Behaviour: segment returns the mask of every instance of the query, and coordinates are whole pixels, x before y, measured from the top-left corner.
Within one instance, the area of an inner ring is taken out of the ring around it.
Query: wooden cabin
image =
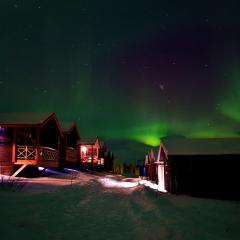
[[[152,163],[151,165],[161,164],[163,169],[164,170],[156,171],[158,183],[163,181],[166,191],[177,194],[188,194],[194,196],[208,197],[228,199],[240,199],[240,188],[239,184],[240,180],[240,138],[230,139],[198,139],[176,138],[163,138],[161,142],[158,153],[159,155],[156,162]],[[154,177],[150,174],[149,179],[155,181]]]
[[[144,172],[145,177],[154,183],[158,185],[159,185],[159,190],[166,192],[166,185],[165,181],[166,177],[165,175],[167,171],[165,171],[166,169],[166,161],[164,161],[162,150],[163,150],[161,146],[159,147],[157,158],[155,157],[154,150],[155,149],[151,148],[148,154],[145,159],[145,168],[146,168]]]
[[[82,139],[80,140],[78,145],[80,158],[80,163],[83,165],[90,165],[95,166],[104,165],[104,163],[106,148],[104,144],[100,142],[99,138],[97,137],[94,139]]]
[[[79,162],[79,156],[77,148],[77,144],[80,139],[80,136],[76,123],[72,122],[61,122],[60,124],[62,129],[63,135],[62,139],[61,140],[61,163],[62,167],[73,167],[73,168],[77,167],[77,166]]]
[[[53,113],[29,113],[19,112],[17,113],[0,113],[0,174],[12,175],[14,166],[20,166],[23,168],[28,165],[32,165],[46,167],[59,167],[59,157],[60,139],[63,135],[59,124],[55,114]]]
[[[157,173],[155,167],[156,158],[154,153],[154,149],[152,148],[151,148],[145,158],[145,163],[146,171],[145,175],[152,181],[157,183],[158,179],[157,181]]]

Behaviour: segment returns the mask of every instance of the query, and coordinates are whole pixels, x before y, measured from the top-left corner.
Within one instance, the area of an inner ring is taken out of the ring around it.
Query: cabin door
[[[165,184],[164,169],[164,165],[161,164],[161,166],[159,163],[158,168],[158,181],[159,189],[160,189],[164,191],[165,191]]]

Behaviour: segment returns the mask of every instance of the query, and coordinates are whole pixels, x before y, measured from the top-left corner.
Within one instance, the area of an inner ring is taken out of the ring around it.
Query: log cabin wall
[[[59,167],[60,161],[60,153],[59,155],[60,147],[60,142],[61,136],[58,128],[54,119],[52,119],[44,125],[40,130],[40,158],[39,165],[43,167],[51,167],[55,168]]]
[[[67,134],[66,135],[67,140],[66,141],[66,145],[67,147],[71,147],[75,149],[77,148],[77,141],[79,140],[78,133],[75,131],[77,130],[73,131]]]
[[[78,168],[79,162],[77,146],[77,142],[78,138],[77,135],[73,134],[75,133],[73,132],[69,133],[64,133],[64,136],[61,141],[61,146],[60,150],[61,154],[61,164],[63,167]]]
[[[77,127],[74,122],[69,125],[68,123],[62,123],[61,126],[62,126],[63,134],[60,144],[60,164],[61,168],[67,167],[74,168],[79,168],[80,160],[77,145],[77,143],[80,138],[77,128]]]
[[[187,156],[170,156],[171,176],[171,192],[175,194],[187,194],[191,193],[192,186],[191,171],[191,157]]]
[[[240,155],[236,155],[211,155],[179,156],[169,156],[171,164],[171,193],[182,194],[188,194],[194,196],[201,197],[205,197],[225,199],[240,199],[240,186],[239,188],[240,176],[239,172],[240,170]]]
[[[10,175],[9,176],[13,174],[13,170],[12,153],[12,131],[9,129],[4,128],[0,128],[0,174],[6,175]]]
[[[41,128],[40,135],[40,146],[43,146],[55,149],[56,150],[58,150],[60,142],[60,136],[58,128],[54,120],[55,119],[51,119],[50,121]]]
[[[164,164],[164,174],[165,184],[165,188],[167,192],[171,192],[171,168],[169,159],[166,159],[165,157]]]

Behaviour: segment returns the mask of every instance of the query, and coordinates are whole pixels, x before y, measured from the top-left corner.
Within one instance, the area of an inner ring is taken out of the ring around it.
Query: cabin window
[[[88,162],[92,160],[90,158],[89,160],[90,151],[88,150],[90,150],[86,145],[82,145],[80,149],[81,149],[81,160],[84,162]]]
[[[97,162],[98,160],[98,149],[92,145],[82,145],[80,149],[81,161],[83,162],[87,162],[92,163],[90,162],[94,161],[94,163],[99,163]]]

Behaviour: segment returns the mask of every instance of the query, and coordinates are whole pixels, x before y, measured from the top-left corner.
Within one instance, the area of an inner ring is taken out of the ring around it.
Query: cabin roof
[[[6,127],[10,128],[19,127],[41,127],[45,125],[49,120],[54,119],[61,135],[63,134],[56,116],[55,113],[37,112],[0,112],[0,127]]]
[[[223,138],[201,139],[197,139],[179,138],[173,139],[175,138],[163,138],[160,143],[164,146],[164,150],[168,152],[166,153],[169,155],[219,155],[236,154],[240,154],[240,138]]]
[[[75,122],[60,122],[60,126],[61,126],[63,132],[70,132],[74,130],[75,127],[77,130],[77,126]]]
[[[83,145],[95,145],[97,141],[100,146],[100,142],[98,137],[94,137],[96,138],[84,138],[79,140],[78,143],[78,144]]]
[[[63,132],[66,133],[70,133],[75,129],[77,133],[79,139],[80,139],[80,135],[78,130],[77,125],[75,122],[60,122],[60,126],[61,126]]]
[[[60,122],[61,127],[63,132],[71,132],[75,125],[75,123],[73,122]]]
[[[55,115],[54,113],[38,112],[11,112],[7,113],[3,112],[1,113],[0,114],[0,125],[37,125],[42,124],[48,119]]]
[[[94,145],[96,142],[96,138],[86,138],[79,140],[79,144]]]

